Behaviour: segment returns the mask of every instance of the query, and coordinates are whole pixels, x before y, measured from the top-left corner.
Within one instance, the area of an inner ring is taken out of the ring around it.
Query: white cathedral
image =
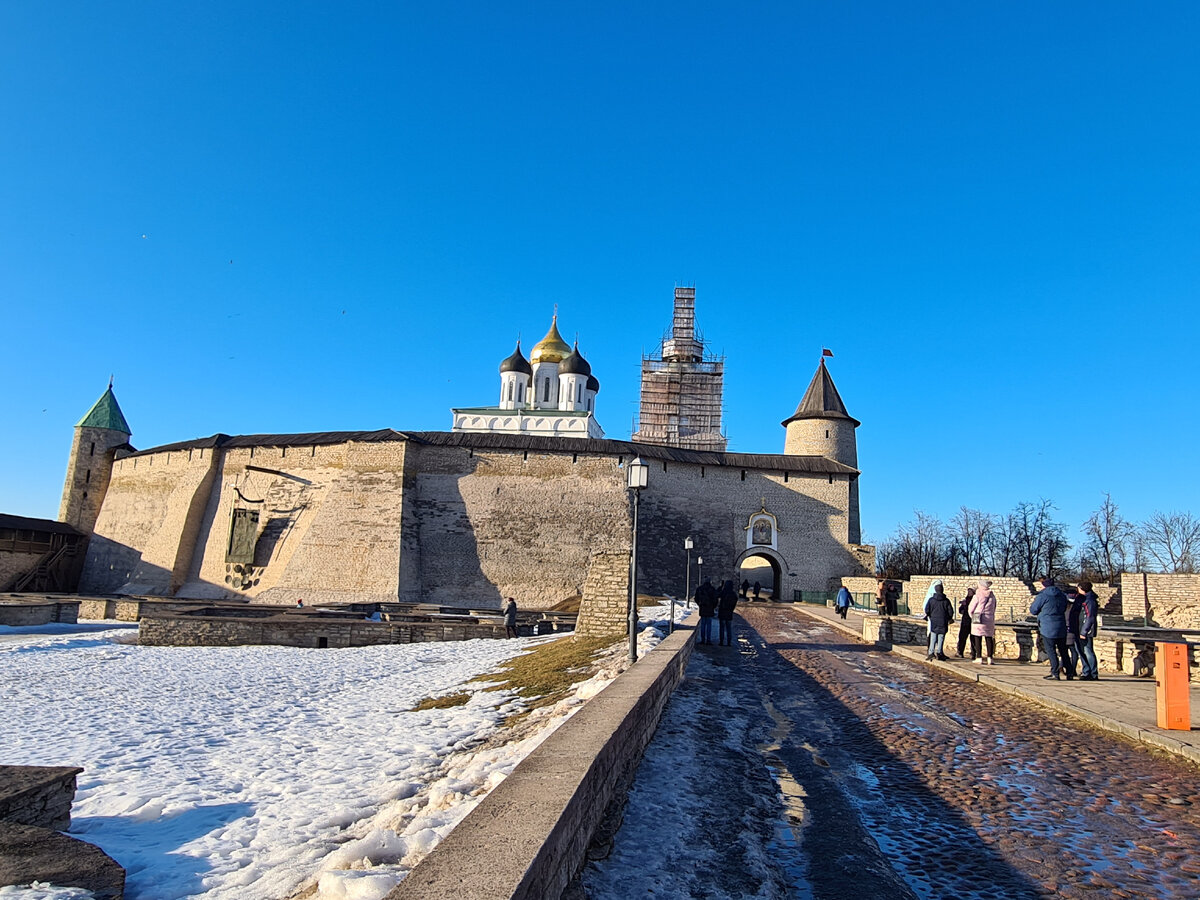
[[[583,438],[603,438],[604,434],[595,417],[595,399],[600,387],[588,363],[580,353],[577,341],[573,348],[567,345],[558,332],[556,314],[546,336],[534,346],[527,361],[522,353],[519,340],[513,353],[500,364],[500,398],[497,407],[452,408],[452,432],[507,434]]]

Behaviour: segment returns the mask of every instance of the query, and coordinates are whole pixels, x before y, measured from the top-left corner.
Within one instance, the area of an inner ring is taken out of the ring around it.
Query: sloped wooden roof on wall
[[[858,475],[858,470],[826,457],[777,454],[757,454],[705,451],[613,440],[545,437],[526,435],[431,431],[398,432],[389,428],[376,431],[354,431],[287,434],[266,434],[231,436],[223,434],[146,449],[129,455],[134,456],[203,448],[232,448],[258,446],[279,447],[326,445],[350,442],[412,441],[419,444],[468,448],[626,456],[720,467],[810,473]]]

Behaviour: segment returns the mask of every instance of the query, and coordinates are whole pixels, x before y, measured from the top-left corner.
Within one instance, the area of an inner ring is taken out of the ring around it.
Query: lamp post
[[[683,543],[687,554],[687,560],[685,580],[685,608],[689,607],[691,595],[690,588],[690,554],[694,546],[693,539],[688,535]],[[674,625],[674,600],[672,597],[671,610],[671,614],[669,626],[669,633],[673,633]]]
[[[703,560],[702,556],[698,556],[697,564],[698,566],[698,583],[703,584],[702,569],[703,564]]]
[[[637,568],[638,520],[641,490],[647,486],[649,466],[636,456],[630,463],[627,470],[628,486],[634,492],[630,581],[630,594],[628,618],[629,648],[629,662],[636,662],[637,658]]]

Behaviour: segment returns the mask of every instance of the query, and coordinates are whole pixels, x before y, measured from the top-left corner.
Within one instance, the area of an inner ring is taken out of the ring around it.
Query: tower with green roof
[[[68,463],[58,519],[75,527],[85,534],[90,534],[94,528],[111,476],[116,449],[128,444],[131,431],[115,397],[110,380],[107,390],[75,426],[73,443]]]

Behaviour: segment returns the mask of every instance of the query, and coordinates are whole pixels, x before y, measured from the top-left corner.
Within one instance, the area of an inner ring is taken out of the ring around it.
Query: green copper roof
[[[128,435],[132,434],[117,402],[110,385],[106,391],[83,418],[78,422],[76,427],[91,427],[112,430]]]

